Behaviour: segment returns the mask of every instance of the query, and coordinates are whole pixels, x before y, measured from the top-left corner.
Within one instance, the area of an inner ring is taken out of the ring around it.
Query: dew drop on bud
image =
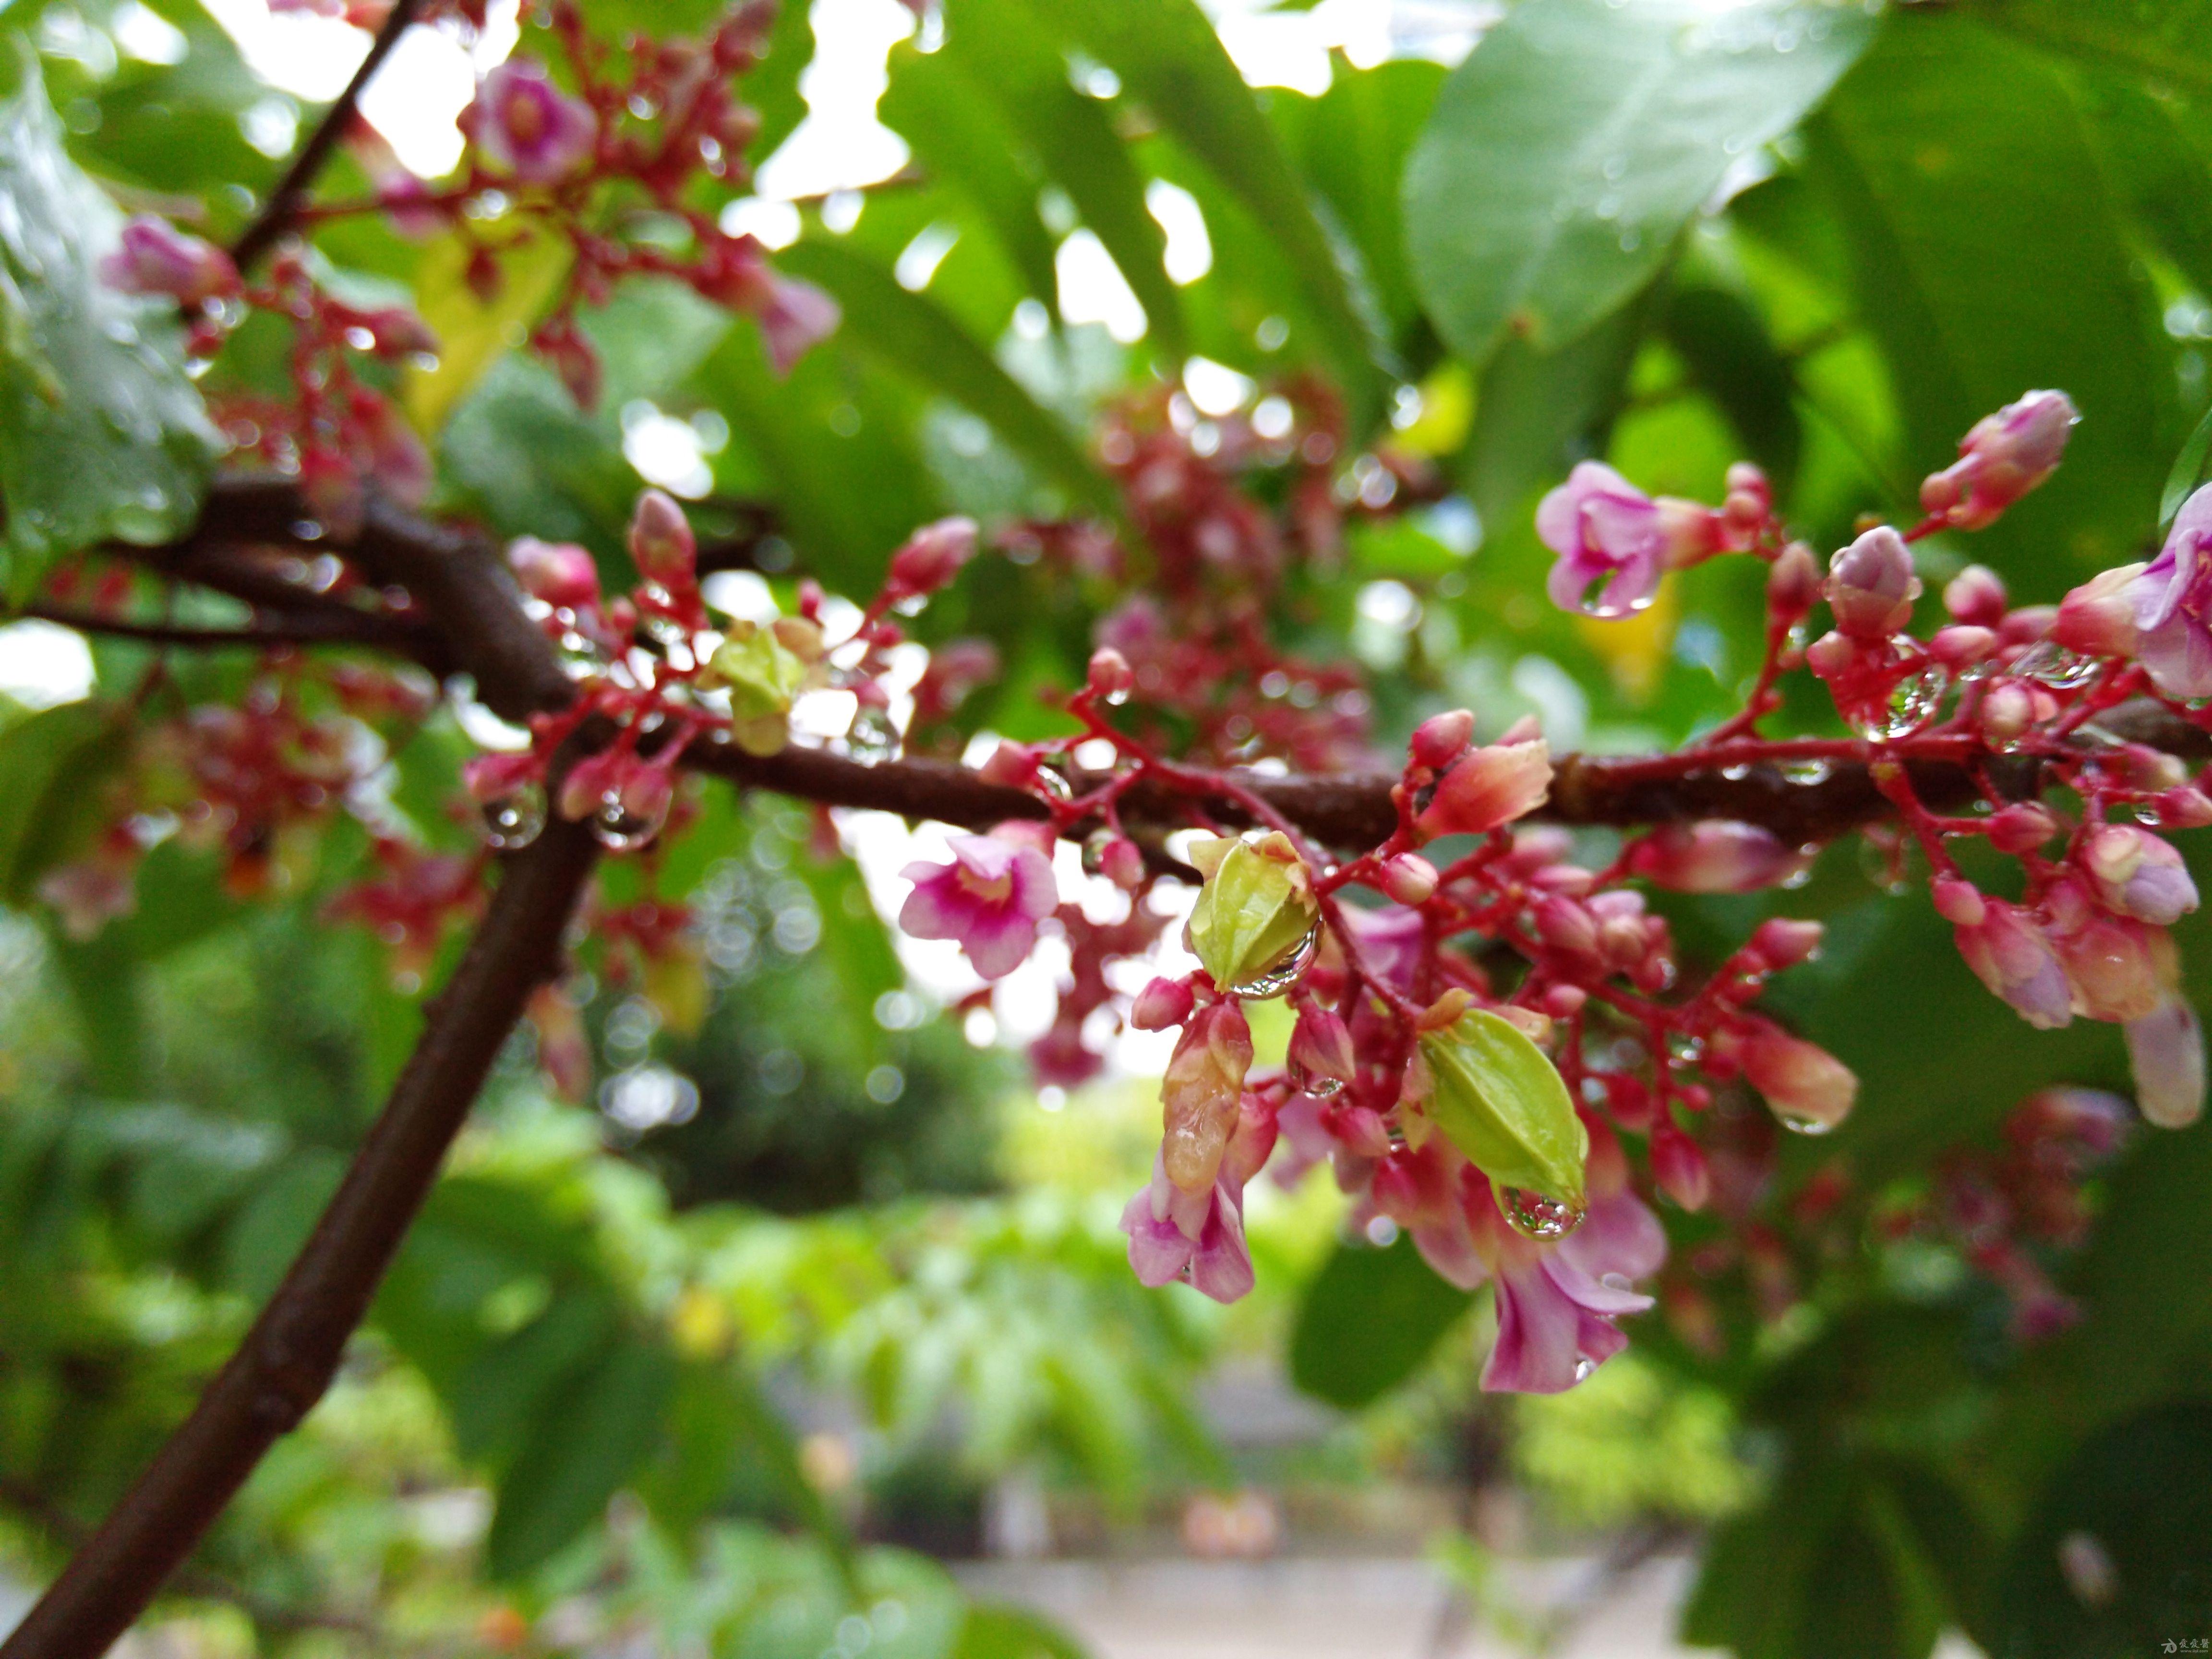
[[[619,854],[635,851],[649,843],[665,825],[667,815],[665,801],[658,812],[648,814],[634,812],[623,804],[619,793],[609,793],[591,820],[592,835],[609,851]]]
[[[482,830],[489,846],[502,851],[520,850],[533,842],[544,828],[547,814],[547,798],[542,784],[527,781],[511,792],[482,805]]]
[[[1501,1212],[1515,1230],[1531,1239],[1551,1242],[1568,1236],[1582,1224],[1586,1211],[1567,1201],[1557,1200],[1523,1188],[1504,1188],[1498,1190],[1497,1197]]]
[[[2080,689],[2096,677],[2101,665],[2096,659],[2080,656],[2055,642],[2045,640],[2030,647],[2012,665],[2011,672],[2055,690],[2066,690]]]
[[[1778,1111],[1776,1116],[1784,1128],[1794,1133],[1809,1137],[1823,1136],[1831,1133],[1835,1125],[1815,1118]]]
[[[1319,928],[1317,921],[1302,940],[1264,972],[1249,980],[1228,988],[1229,994],[1243,998],[1265,999],[1280,995],[1299,979],[1314,959],[1317,948]]]
[[[885,711],[872,707],[863,707],[854,715],[844,740],[852,758],[872,763],[890,759],[897,754],[902,741],[899,732]]]
[[[1346,1086],[1343,1079],[1324,1073],[1313,1072],[1292,1061],[1286,1067],[1288,1079],[1294,1091],[1316,1100],[1328,1100],[1340,1095]]]
[[[1919,730],[1935,716],[1951,683],[1950,671],[1940,664],[1931,662],[1920,668],[1905,672],[1893,684],[1887,698],[1851,712],[1850,723],[1862,737],[1876,741],[1899,740]]]
[[[1833,772],[1832,763],[1824,757],[1782,763],[1779,769],[1785,780],[1793,784],[1809,786],[1824,782]]]

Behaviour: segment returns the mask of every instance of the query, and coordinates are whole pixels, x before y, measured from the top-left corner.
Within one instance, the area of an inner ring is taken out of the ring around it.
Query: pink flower
[[[2133,621],[2139,635],[2135,653],[2163,690],[2179,698],[2212,696],[2212,485],[2194,493],[2181,508],[2161,553],[2125,589],[2134,605]]]
[[[1240,1188],[1223,1176],[1196,1194],[1185,1192],[1168,1178],[1163,1163],[1157,1158],[1152,1179],[1127,1205],[1119,1225],[1129,1238],[1128,1258],[1139,1283],[1155,1288],[1181,1279],[1216,1301],[1226,1304],[1239,1299],[1254,1287],[1255,1273],[1243,1224]]]
[[[2108,915],[2094,906],[2080,884],[2069,880],[2055,884],[2045,903],[2051,919],[2046,933],[2071,986],[2073,1011],[2093,1019],[2130,1022],[2148,1015],[2164,1003],[2179,980],[2178,954],[2166,931],[2128,918]]]
[[[1910,548],[1895,529],[1882,525],[1869,531],[1833,556],[1824,590],[1839,631],[1856,639],[1886,640],[1910,622],[1911,605],[1922,590]]]
[[[1535,516],[1539,537],[1559,557],[1547,582],[1547,593],[1560,609],[1608,618],[1626,617],[1650,604],[1666,568],[1690,563],[1719,549],[1719,516],[1694,502],[1650,498],[1609,466],[1587,460],[1575,466],[1565,483],[1546,495]],[[1605,585],[1594,601],[1588,599],[1589,589],[1601,580]]]
[[[696,580],[696,538],[683,508],[665,491],[648,488],[638,498],[628,534],[628,548],[641,576],[665,589],[681,589],[691,586]]]
[[[601,592],[595,564],[588,550],[577,544],[549,543],[526,535],[509,546],[507,558],[524,592],[554,608],[577,611],[597,604]]]
[[[1216,1178],[1239,1121],[1243,1085],[1255,1053],[1249,1025],[1236,1000],[1224,998],[1196,1011],[1186,1024],[1166,1068],[1162,1088],[1164,1166],[1170,1179],[1186,1192],[1201,1192]]]
[[[1982,894],[1965,881],[1946,880],[1935,884],[1936,910],[1954,925],[1954,939],[1964,960],[1990,991],[2015,1009],[2030,1024],[2043,1029],[2063,1027],[2071,1021],[2074,1000],[2064,968],[2033,916],[2016,905]]]
[[[2195,1012],[2185,1000],[2173,995],[2148,1014],[2125,1023],[2124,1031],[2135,1078],[2138,1106],[2146,1120],[2157,1127],[2179,1129],[2195,1122],[2203,1114],[2207,1081],[2203,1031]]]
[[[2112,824],[2100,828],[2083,841],[2078,861],[2102,902],[2121,915],[2158,926],[2168,926],[2197,908],[2198,896],[2179,852],[2166,841],[2135,826]]]
[[[2079,412],[2063,392],[2036,391],[1977,423],[1960,443],[1960,460],[1927,478],[1921,488],[1921,505],[1929,514],[1960,529],[1977,530],[1994,522],[2008,507],[2043,483],[2059,465]]]
[[[976,552],[978,527],[974,519],[958,516],[943,519],[917,530],[890,557],[884,586],[887,594],[893,599],[915,598],[935,592],[948,584]]]
[[[235,266],[223,249],[173,228],[165,219],[139,215],[125,224],[118,248],[101,259],[99,274],[106,284],[128,294],[168,296],[186,307],[196,307],[208,301],[236,294],[240,283]]]
[[[1833,1129],[1850,1112],[1855,1102],[1858,1082],[1854,1073],[1824,1048],[1762,1023],[1740,1049],[1739,1057],[1746,1078],[1787,1124],[1816,1133]]]
[[[1455,834],[1484,834],[1526,815],[1546,800],[1553,775],[1547,740],[1518,726],[1498,743],[1468,752],[1443,775],[1416,824],[1425,839]]]
[[[1658,885],[1673,890],[1699,893],[1747,893],[1778,884],[1802,873],[1812,861],[1809,855],[1783,842],[1771,832],[1756,825],[1726,820],[1705,820],[1694,823],[1665,825],[1637,842],[1630,854],[1630,870]]]
[[[526,185],[550,185],[574,174],[592,157],[598,140],[598,118],[589,105],[557,90],[543,66],[526,58],[511,58],[486,75],[466,118],[479,150],[488,162]]]
[[[907,866],[901,875],[915,884],[900,913],[899,926],[916,939],[957,940],[982,978],[999,979],[1020,964],[1036,944],[1037,923],[1058,907],[1058,896],[1050,861],[1033,848],[993,836],[965,835],[951,837],[951,862],[943,866],[919,860]]]
[[[770,271],[766,275],[766,293],[757,310],[770,362],[777,375],[786,375],[811,347],[836,331],[842,317],[837,301],[815,285]]]

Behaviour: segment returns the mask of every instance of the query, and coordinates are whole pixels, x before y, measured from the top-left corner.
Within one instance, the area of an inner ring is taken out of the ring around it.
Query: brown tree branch
[[[234,263],[243,273],[292,228],[298,210],[331,152],[356,116],[359,98],[398,41],[423,7],[424,0],[397,0],[349,83],[315,125],[258,214],[229,249]]]
[[[283,620],[233,628],[189,626],[137,621],[61,606],[33,604],[15,613],[19,617],[48,622],[83,633],[196,650],[248,649],[264,650],[289,645],[356,644],[391,648],[393,636],[388,630],[371,625],[376,619],[363,612],[357,622],[353,617],[313,611]]]
[[[526,851],[509,856],[487,914],[449,982],[426,1009],[426,1027],[387,1102],[313,1234],[239,1348],[207,1388],[194,1411],[0,1649],[0,1659],[95,1659],[130,1626],[207,1530],[275,1440],[295,1426],[320,1398],[507,1037],[536,988],[557,970],[564,932],[594,861],[598,846],[583,826],[556,822]]]

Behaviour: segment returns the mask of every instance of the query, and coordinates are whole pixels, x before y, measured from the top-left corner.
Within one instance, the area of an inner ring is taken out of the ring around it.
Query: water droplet
[[[619,854],[637,850],[649,843],[665,825],[668,811],[665,803],[656,813],[646,814],[633,813],[623,805],[618,793],[609,793],[591,821],[592,834],[607,850]]]
[[[1609,181],[1619,181],[1624,177],[1628,167],[1628,158],[1624,155],[1617,154],[1607,158],[1602,164],[1601,170],[1603,177]]]
[[[1751,776],[1752,769],[1748,764],[1736,763],[1723,768],[1721,775],[1723,779],[1732,781],[1741,781]]]
[[[1264,973],[1229,988],[1231,994],[1244,998],[1264,999],[1278,996],[1295,983],[1312,962],[1317,948],[1319,926],[1317,922],[1302,940]]]
[[[1809,786],[1822,783],[1833,773],[1832,763],[1825,759],[1814,759],[1784,763],[1780,768],[1783,776],[1792,784]]]
[[[482,820],[484,836],[490,846],[501,850],[518,850],[531,844],[541,832],[546,821],[547,802],[543,785],[530,781],[508,794],[483,804]]]
[[[1668,1039],[1668,1047],[1673,1064],[1693,1067],[1701,1062],[1705,1050],[1704,1043],[1698,1038],[1681,1033],[1672,1033]]]
[[[1850,722],[1862,737],[1876,741],[1897,740],[1913,734],[1934,718],[1952,681],[1949,671],[1940,663],[1924,659],[1918,667],[1909,665],[1911,659],[1926,655],[1913,641],[1903,641],[1899,645],[1908,663],[1894,682],[1887,700],[1857,708],[1850,714]]]
[[[1516,1231],[1538,1241],[1551,1241],[1567,1237],[1583,1224],[1586,1211],[1569,1202],[1553,1200],[1525,1188],[1498,1188],[1497,1199],[1502,1213]]]
[[[1816,1119],[1778,1111],[1776,1115],[1784,1128],[1794,1133],[1811,1137],[1823,1136],[1831,1133],[1835,1125]]]
[[[1340,1079],[1324,1073],[1315,1073],[1292,1060],[1287,1066],[1287,1076],[1293,1091],[1317,1100],[1328,1100],[1341,1093],[1346,1085]]]
[[[886,712],[874,707],[864,707],[856,713],[848,728],[845,740],[848,752],[854,758],[872,763],[890,759],[898,753],[902,736]]]
[[[1639,228],[1629,227],[1620,231],[1617,243],[1623,252],[1633,252],[1640,247],[1643,239],[1643,233]]]
[[[2081,688],[2097,677],[2100,665],[2095,659],[2082,657],[2051,641],[2045,641],[2034,645],[2014,663],[2011,672],[2056,690],[2069,690]]]
[[[1594,1372],[1597,1363],[1586,1357],[1578,1357],[1575,1367],[1574,1380],[1577,1384],[1587,1380]]]

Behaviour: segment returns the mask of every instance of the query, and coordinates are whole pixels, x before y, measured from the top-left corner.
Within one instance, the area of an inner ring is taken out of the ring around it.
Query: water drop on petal
[[[1557,1200],[1523,1188],[1498,1188],[1495,1193],[1501,1212],[1517,1232],[1537,1241],[1553,1241],[1566,1237],[1582,1224],[1586,1211],[1565,1200]]]

